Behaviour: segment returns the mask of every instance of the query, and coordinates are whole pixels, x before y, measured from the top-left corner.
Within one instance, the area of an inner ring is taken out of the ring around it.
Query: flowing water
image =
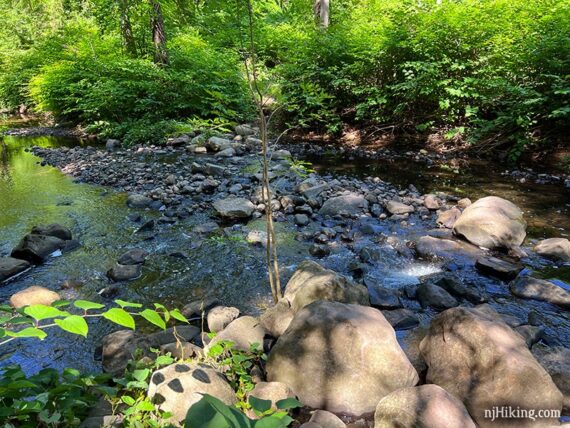
[[[211,220],[206,215],[195,215],[174,225],[161,225],[157,232],[141,235],[133,233],[141,225],[127,218],[136,211],[125,207],[126,194],[93,185],[77,183],[54,168],[40,165],[41,160],[26,150],[33,146],[51,147],[84,144],[80,141],[54,137],[5,137],[0,139],[0,255],[6,255],[34,225],[57,222],[69,227],[82,245],[74,251],[52,259],[15,280],[0,286],[0,301],[5,301],[15,292],[31,285],[42,285],[58,291],[66,298],[99,299],[98,292],[109,285],[105,273],[122,253],[132,248],[144,248],[151,254],[140,278],[128,283],[119,284],[118,297],[147,304],[156,302],[179,307],[190,301],[208,296],[238,307],[245,312],[254,313],[270,302],[262,248],[255,248],[243,241],[241,226],[234,227],[235,236],[218,235],[213,238],[204,238],[192,233],[192,226]],[[520,184],[501,176],[493,166],[482,164],[458,174],[406,162],[382,163],[347,162],[336,159],[322,158],[314,161],[318,172],[378,176],[385,180],[405,187],[412,183],[422,191],[445,191],[474,198],[492,194],[510,199],[522,208],[529,223],[529,237],[566,236],[570,231],[570,198],[566,190],[556,186]],[[113,328],[104,322],[91,322],[92,333],[87,339],[54,332],[41,344],[29,339],[0,349],[0,364],[19,363],[30,373],[44,366],[58,367],[71,366],[87,371],[98,370],[99,364],[93,353],[102,335]],[[382,247],[382,260],[376,264],[372,275],[382,279],[387,286],[397,287],[418,283],[420,278],[441,272],[441,264],[414,261],[400,255],[390,247]],[[296,227],[288,223],[278,223],[281,262],[286,276],[291,274],[296,264],[307,257],[308,243],[295,240]],[[374,226],[380,232],[412,239],[425,233],[426,227],[419,222],[403,230],[394,222],[379,222]],[[323,262],[326,266],[346,273],[355,253],[345,247],[339,247]],[[509,299],[509,292],[495,280],[482,279],[487,290],[495,291],[499,299]],[[544,277],[566,279],[568,269],[537,266]],[[509,312],[524,318],[530,309],[544,310],[545,305],[533,303],[523,309],[514,304]],[[142,221],[158,217],[158,213],[140,210]],[[570,337],[570,321],[562,319],[565,331],[560,340]],[[248,223],[247,229],[263,229],[263,222],[258,220]],[[172,253],[185,254],[186,258],[172,257]],[[72,286],[60,292],[65,283]],[[557,312],[550,306],[546,311]]]

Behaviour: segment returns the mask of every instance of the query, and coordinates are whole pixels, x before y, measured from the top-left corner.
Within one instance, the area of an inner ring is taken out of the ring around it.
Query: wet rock
[[[14,276],[24,272],[29,269],[31,265],[28,261],[14,258],[12,257],[0,257],[0,283]]]
[[[313,408],[359,416],[373,411],[381,398],[397,389],[415,385],[418,381],[418,375],[397,342],[394,330],[378,310],[364,306],[343,304],[337,302],[317,301],[305,307],[296,315],[288,329],[277,341],[270,353],[267,363],[267,380],[283,382],[290,386],[302,403]]]
[[[374,428],[476,428],[475,424],[461,401],[437,385],[430,384],[400,389],[383,398],[376,408],[374,419]]]
[[[460,216],[462,211],[454,207],[444,211],[439,211],[436,221],[439,227],[450,229],[454,227],[455,223]]]
[[[142,249],[132,249],[121,255],[118,260],[118,264],[125,265],[130,265],[143,264],[148,256],[148,252]]]
[[[238,317],[240,313],[239,309],[234,307],[220,306],[216,306],[208,311],[207,318],[207,324],[210,331],[216,333],[222,330],[229,324]]]
[[[440,208],[440,204],[438,198],[434,195],[429,194],[431,195],[426,195],[424,199],[424,205],[428,210],[435,211],[439,209]]]
[[[368,291],[371,306],[381,309],[396,309],[402,307],[399,297],[399,293],[395,290],[383,287],[373,282],[369,281],[366,283]]]
[[[443,310],[460,305],[458,301],[446,291],[442,288],[432,283],[424,283],[419,286],[416,294],[418,300],[423,308],[431,307],[437,310]]]
[[[233,147],[229,147],[219,151],[215,156],[217,157],[221,157],[230,158],[236,156],[236,151]]]
[[[282,150],[277,150],[272,153],[272,160],[282,160],[291,159],[292,157],[291,152],[288,150],[280,149]]]
[[[417,316],[411,310],[407,309],[397,309],[393,310],[383,310],[382,312],[385,317],[395,330],[406,330],[415,327],[419,324],[419,320]]]
[[[329,255],[330,255],[331,251],[329,247],[327,245],[323,244],[312,244],[309,249],[309,253],[314,257],[319,258],[323,258]]]
[[[130,194],[127,199],[127,206],[131,207],[132,208],[145,208],[149,206],[153,201],[152,199],[143,195],[139,194]]]
[[[540,255],[544,257],[556,260],[564,261],[566,262],[570,261],[570,240],[563,238],[551,238],[543,240],[533,248]]]
[[[523,213],[516,205],[504,199],[493,196],[480,199],[465,209],[455,224],[453,229],[455,234],[463,237],[475,245],[490,249],[519,247],[522,243],[526,235],[526,223],[523,218]]]
[[[207,222],[195,226],[192,230],[194,233],[205,234],[210,234],[215,232],[219,230],[220,228],[218,224],[214,222]]]
[[[202,312],[206,312],[213,307],[219,304],[218,300],[212,297],[205,297],[205,298],[192,301],[184,306],[181,311],[185,317],[190,318],[202,315]]]
[[[243,125],[239,125],[235,126],[234,130],[236,134],[245,137],[256,134],[255,133],[255,132],[251,126],[247,124],[241,124]]]
[[[111,152],[116,149],[119,148],[120,144],[120,141],[115,139],[107,139],[106,144],[105,142],[105,147],[107,151]]]
[[[216,201],[213,205],[218,214],[222,217],[226,219],[236,219],[249,218],[253,213],[256,207],[249,200],[242,198],[227,198]]]
[[[561,347],[534,346],[532,352],[535,357],[548,373],[564,397],[564,401],[562,414],[568,416],[570,415],[570,348]]]
[[[312,181],[310,182],[305,182],[298,186],[297,189],[306,199],[313,199],[318,197],[322,193],[331,187],[326,183],[322,183],[316,184],[316,181]]]
[[[58,224],[51,224],[46,226],[37,226],[33,227],[31,233],[39,235],[50,236],[58,238],[62,240],[72,240],[72,233],[68,228]]]
[[[484,254],[483,251],[469,244],[446,239],[440,239],[429,236],[426,236],[419,239],[416,244],[416,250],[420,257],[427,258],[436,258],[451,259],[464,258],[470,260],[474,263],[476,259]]]
[[[466,299],[471,302],[475,304],[483,303],[486,299],[482,296],[481,296],[476,288],[467,286],[458,279],[454,277],[450,277],[446,276],[437,280],[435,284],[445,290],[449,293],[455,296]]]
[[[462,209],[464,209],[471,205],[472,203],[472,201],[468,198],[462,198],[457,202],[457,206]]]
[[[305,214],[296,214],[294,218],[295,218],[295,224],[299,226],[305,226],[309,224],[311,222],[310,221],[309,217]]]
[[[414,212],[415,210],[413,206],[404,204],[400,202],[392,200],[393,201],[388,201],[385,206],[386,209],[390,214],[395,215],[401,215]]]
[[[135,233],[142,233],[151,231],[155,228],[156,222],[155,220],[148,220],[141,226],[137,229]]]
[[[34,264],[41,264],[53,253],[58,250],[62,250],[65,246],[65,241],[56,237],[34,234],[29,234],[24,236],[24,237],[16,247],[12,250],[11,255],[13,258],[26,260]]]
[[[251,244],[258,245],[265,247],[267,246],[267,232],[258,230],[253,230],[248,233],[248,234],[246,238],[246,241]]]
[[[505,324],[492,318],[477,310],[460,307],[447,310],[432,320],[428,333],[421,343],[420,350],[428,366],[427,382],[437,384],[462,401],[477,424],[483,428],[496,426],[490,419],[485,417],[485,411],[498,405],[526,409],[562,409],[562,395],[555,386],[550,377],[530,353],[522,337]],[[521,427],[551,424],[555,424],[556,419],[544,420],[517,419],[516,424]]]
[[[159,403],[159,410],[172,413],[172,420],[178,425],[183,422],[190,407],[201,399],[204,394],[208,394],[220,400],[229,406],[237,403],[237,398],[232,388],[223,375],[209,366],[201,364],[176,363],[156,371],[152,374],[148,391],[149,398]]]
[[[297,312],[305,306],[317,300],[335,301],[345,303],[352,303],[365,305],[369,304],[368,292],[364,286],[354,283],[345,277],[331,270],[326,269],[315,262],[307,260],[301,263],[287,284],[285,290],[283,298],[289,302],[294,313]]]
[[[522,276],[511,282],[509,286],[510,290],[515,296],[523,298],[544,301],[566,308],[570,308],[570,292],[552,282],[545,280],[536,278],[529,276]]]
[[[514,279],[523,268],[523,266],[493,257],[484,257],[479,259],[478,259],[475,266],[481,272],[507,281]]]
[[[539,341],[540,341],[543,336],[544,332],[544,327],[539,327],[528,325],[520,325],[522,326],[515,327],[514,330],[521,335],[524,339],[526,343],[528,348],[530,348]]]
[[[19,308],[31,305],[49,305],[61,299],[59,294],[44,287],[40,286],[32,286],[13,294],[10,298],[10,304],[15,308]]]
[[[206,348],[206,353],[215,344],[223,340],[231,341],[234,345],[234,349],[245,351],[249,351],[252,345],[257,344],[259,349],[263,349],[266,332],[257,318],[250,316],[244,316],[234,320],[215,336]]]
[[[116,263],[112,268],[108,270],[106,274],[109,279],[116,282],[127,281],[135,279],[141,276],[142,268],[140,264],[132,265],[124,265]]]
[[[176,147],[182,146],[186,144],[190,143],[191,139],[189,135],[181,135],[181,136],[170,138],[167,139],[166,144],[167,146]]]
[[[260,325],[272,336],[276,338],[282,335],[288,327],[294,317],[294,313],[290,306],[289,301],[282,299],[276,304],[268,308],[260,317]]]
[[[317,410],[313,412],[311,417],[309,421],[318,425],[323,428],[346,428],[346,424],[338,417],[334,414],[330,412],[323,410]]]
[[[333,217],[336,215],[341,215],[345,214],[350,215],[355,215],[359,214],[364,210],[368,209],[368,201],[361,195],[354,193],[348,193],[348,194],[331,198],[325,202],[319,211],[320,215]]]

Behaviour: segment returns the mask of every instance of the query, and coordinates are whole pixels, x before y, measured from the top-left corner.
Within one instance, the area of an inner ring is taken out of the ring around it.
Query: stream
[[[134,233],[143,221],[161,216],[157,211],[129,209],[126,205],[126,194],[111,188],[77,182],[54,167],[40,165],[42,161],[28,150],[33,146],[48,148],[87,144],[78,140],[51,136],[0,137],[0,256],[6,255],[34,225],[59,223],[70,228],[81,244],[78,249],[51,259],[14,280],[0,286],[0,301],[5,303],[13,293],[32,285],[41,285],[59,292],[66,299],[100,299],[98,293],[111,285],[105,273],[121,254],[132,248],[143,248],[151,254],[144,267],[142,276],[132,282],[115,284],[118,298],[149,304],[157,302],[173,307],[181,307],[193,300],[209,297],[217,299],[224,304],[238,307],[242,312],[255,314],[271,303],[262,247],[254,247],[243,239],[244,231],[264,228],[263,220],[252,220],[246,225],[229,226],[224,233],[206,237],[192,233],[193,227],[214,220],[205,213],[197,213],[172,224],[163,224],[155,233],[142,235]],[[526,245],[538,239],[570,235],[570,194],[562,186],[519,183],[501,173],[501,168],[490,163],[478,162],[458,172],[402,161],[391,162],[347,160],[336,157],[308,158],[320,175],[361,177],[375,176],[404,188],[413,183],[421,192],[445,192],[476,199],[481,196],[496,195],[512,201],[523,210],[529,226]],[[19,363],[29,373],[48,366],[60,369],[69,366],[88,372],[101,370],[96,350],[103,335],[114,330],[112,326],[102,320],[90,321],[90,334],[86,340],[53,330],[44,342],[22,340],[0,349],[0,365]],[[462,272],[466,281],[481,284],[491,297],[489,303],[501,312],[526,321],[530,312],[535,311],[545,319],[545,336],[549,345],[570,344],[570,320],[568,314],[547,303],[515,300],[501,281],[482,276],[474,272]],[[382,245],[382,258],[375,263],[368,274],[393,289],[418,284],[423,277],[436,275],[448,269],[443,263],[414,260]],[[291,275],[299,262],[308,257],[309,242],[295,239],[298,229],[293,223],[279,222],[277,226],[281,264],[285,280]],[[333,246],[331,255],[320,261],[324,266],[345,274],[350,271],[350,262],[363,247],[376,244],[371,238],[364,237],[352,246]],[[375,232],[409,240],[425,235],[428,227],[424,221],[410,221],[407,227],[388,221],[374,223]],[[540,276],[570,283],[570,266],[559,267],[531,257],[530,265]],[[410,302],[410,308],[416,309],[423,326],[435,314]],[[403,343],[408,339],[405,332],[397,332]],[[140,214],[141,221],[133,221],[133,214]]]

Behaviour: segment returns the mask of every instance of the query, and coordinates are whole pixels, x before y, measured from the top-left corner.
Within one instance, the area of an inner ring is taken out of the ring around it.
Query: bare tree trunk
[[[137,53],[136,44],[129,15],[129,0],[119,0],[120,26],[121,33],[126,51],[132,56],[136,57]]]
[[[320,26],[324,28],[328,27],[330,23],[330,0],[315,0],[314,5],[314,10],[315,16],[318,21]]]
[[[160,2],[155,0],[150,0],[151,12],[151,18],[152,36],[155,53],[155,63],[163,65],[167,65],[169,62],[169,57],[166,45],[166,36],[163,17]]]

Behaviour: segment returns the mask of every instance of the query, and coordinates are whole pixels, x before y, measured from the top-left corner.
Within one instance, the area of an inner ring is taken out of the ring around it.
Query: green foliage
[[[55,369],[43,369],[36,374],[28,377],[19,366],[8,366],[0,369],[0,418],[3,422],[3,427],[25,427],[34,428],[42,426],[59,426],[72,427],[77,426],[97,401],[101,395],[114,394],[115,389],[106,386],[109,380],[108,375],[88,376],[83,376],[75,369],[65,369],[61,374]]]
[[[302,406],[299,402],[293,398],[278,401],[276,404],[277,411],[271,408],[271,401],[257,399],[254,397],[250,397],[250,406],[257,415],[259,419],[251,419],[234,407],[227,405],[218,399],[207,394],[204,394],[203,398],[189,409],[186,418],[184,426],[186,428],[285,428],[289,426],[293,420],[288,414],[288,410]]]

